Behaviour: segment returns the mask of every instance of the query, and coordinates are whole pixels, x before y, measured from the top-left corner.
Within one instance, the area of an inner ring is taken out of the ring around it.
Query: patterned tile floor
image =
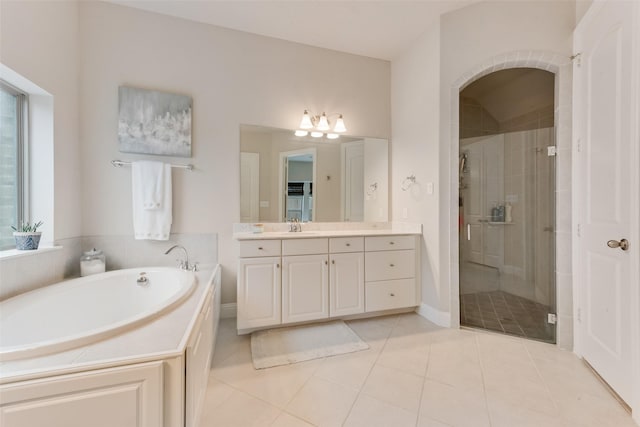
[[[554,342],[555,338],[553,325],[547,324],[547,314],[551,312],[549,307],[524,298],[501,291],[470,293],[461,295],[461,324],[465,326],[485,328],[494,331],[517,336],[549,342]]]

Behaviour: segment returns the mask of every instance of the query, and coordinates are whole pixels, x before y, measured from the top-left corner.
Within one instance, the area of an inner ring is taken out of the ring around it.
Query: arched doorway
[[[544,70],[523,67],[495,71],[476,80],[460,91],[459,136],[459,265],[460,321],[461,325],[555,343],[555,155],[556,151],[554,119],[554,74]]]

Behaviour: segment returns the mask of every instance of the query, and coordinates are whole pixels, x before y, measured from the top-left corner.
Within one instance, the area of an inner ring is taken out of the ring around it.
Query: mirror
[[[240,125],[240,200],[241,222],[282,222],[293,219],[318,222],[361,221],[381,222],[388,221],[388,141],[384,139],[346,136],[331,140],[326,138],[296,137],[291,130],[278,129],[249,125]]]

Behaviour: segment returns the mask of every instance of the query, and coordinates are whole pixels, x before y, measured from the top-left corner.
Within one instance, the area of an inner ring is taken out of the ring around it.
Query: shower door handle
[[[469,222],[467,225],[467,240],[470,241],[471,239],[471,225]]]
[[[621,239],[620,241],[614,240],[610,240],[607,242],[607,246],[611,248],[619,248],[624,251],[627,251],[629,248],[629,243],[627,239]]]

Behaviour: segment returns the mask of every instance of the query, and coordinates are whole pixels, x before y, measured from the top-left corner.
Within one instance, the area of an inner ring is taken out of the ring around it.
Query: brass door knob
[[[621,241],[614,240],[610,240],[607,242],[607,246],[611,248],[619,248],[624,251],[627,251],[629,248],[629,244],[628,240],[624,239],[619,240]]]

